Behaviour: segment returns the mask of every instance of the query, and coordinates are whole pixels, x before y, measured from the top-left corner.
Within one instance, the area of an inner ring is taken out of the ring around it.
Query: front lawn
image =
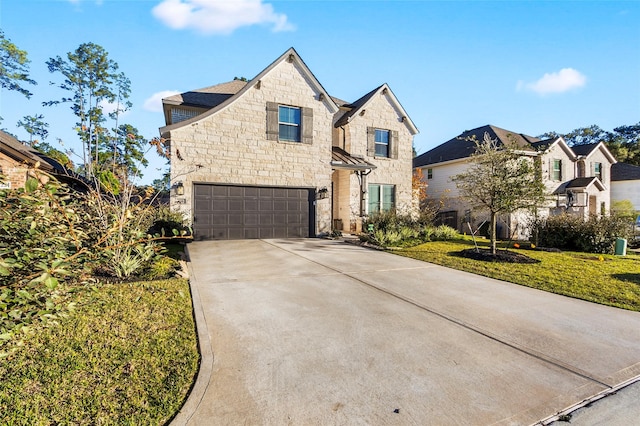
[[[77,309],[58,324],[50,324],[25,340],[24,346],[8,358],[0,360],[0,415],[3,424],[28,425],[75,424],[164,424],[179,410],[185,399],[197,372],[199,359],[188,282],[184,279],[169,279],[161,281],[107,284],[77,292],[74,296]]]
[[[633,254],[619,256],[569,252],[557,253],[532,250],[510,249],[540,261],[535,264],[523,264],[488,262],[464,258],[457,255],[461,250],[473,247],[471,240],[457,240],[455,241],[436,241],[423,244],[415,247],[393,250],[396,254],[453,268],[538,289],[615,307],[636,311],[640,311],[640,256]],[[481,244],[486,247],[486,241]]]

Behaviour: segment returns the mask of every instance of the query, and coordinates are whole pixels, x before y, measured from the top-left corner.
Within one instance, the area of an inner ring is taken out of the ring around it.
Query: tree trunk
[[[495,255],[496,253],[496,239],[497,217],[497,213],[493,212],[491,212],[491,226],[490,235],[491,249],[491,253]]]

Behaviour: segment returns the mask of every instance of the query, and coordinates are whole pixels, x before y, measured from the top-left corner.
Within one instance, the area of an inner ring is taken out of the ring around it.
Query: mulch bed
[[[505,250],[497,250],[496,254],[492,254],[490,249],[477,249],[473,248],[471,249],[465,249],[458,253],[459,256],[476,260],[491,262],[519,263],[526,264],[539,263],[540,261],[529,257],[525,255],[511,251]]]

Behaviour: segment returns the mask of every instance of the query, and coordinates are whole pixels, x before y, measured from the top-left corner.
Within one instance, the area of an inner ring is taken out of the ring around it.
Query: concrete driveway
[[[311,239],[303,240],[252,240],[191,243],[189,249],[193,296],[203,360],[194,390],[173,424],[210,425],[262,424],[269,425],[323,425],[327,424],[426,425],[526,425],[547,419],[564,409],[633,381],[640,375],[640,314],[580,301],[336,241]]]

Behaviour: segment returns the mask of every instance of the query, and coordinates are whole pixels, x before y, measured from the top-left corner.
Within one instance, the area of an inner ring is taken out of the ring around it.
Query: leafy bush
[[[60,286],[67,278],[81,275],[84,269],[85,246],[89,237],[81,227],[86,216],[67,187],[51,180],[43,185],[36,181],[21,189],[0,191],[0,347],[14,335],[29,331],[30,327],[37,323],[56,319],[72,308]]]
[[[431,241],[444,241],[453,240],[459,238],[459,235],[458,231],[446,225],[440,225],[434,229],[432,234],[430,238]]]
[[[460,237],[456,230],[445,225],[434,227],[432,223],[428,221],[431,216],[427,215],[422,215],[416,218],[409,215],[398,215],[392,212],[384,212],[372,216],[364,223],[364,227],[367,231],[370,225],[373,225],[373,231],[367,233],[363,238],[365,241],[369,241],[380,246],[404,246],[417,245],[425,242],[439,240],[450,240]]]
[[[186,238],[192,238],[192,230],[186,223],[183,213],[174,211],[166,207],[161,207],[156,210],[153,219],[153,223],[147,231],[147,233],[157,239],[181,237]]]
[[[598,218],[592,217],[587,220],[571,215],[559,215],[539,220],[533,224],[532,241],[541,246],[573,251],[596,253],[613,253],[616,238],[628,238],[630,230],[628,224],[625,219],[615,216]]]
[[[63,316],[70,308],[67,296],[74,286],[93,279],[95,275],[109,276],[121,280],[144,274],[160,277],[170,274],[168,265],[158,258],[164,248],[146,233],[154,221],[156,208],[147,203],[149,194],[133,195],[134,187],[125,180],[118,195],[92,190],[85,194],[73,191],[50,176],[36,169],[29,172],[37,178],[30,179],[24,189],[0,190],[0,346],[14,336],[29,329],[31,325]]]

